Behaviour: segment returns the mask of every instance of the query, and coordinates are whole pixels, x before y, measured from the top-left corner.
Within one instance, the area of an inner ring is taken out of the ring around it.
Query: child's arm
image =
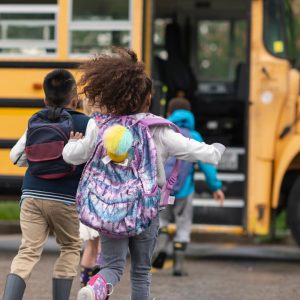
[[[199,169],[204,173],[207,186],[212,191],[214,199],[218,201],[222,204],[224,203],[224,199],[225,197],[223,191],[221,190],[222,186],[222,182],[217,178],[217,171],[216,167],[210,164],[206,164],[199,161],[198,164]],[[191,137],[197,141],[199,142],[203,142],[204,141],[199,132],[193,131]]]
[[[10,151],[10,160],[16,165],[22,167],[28,166],[27,159],[25,151],[26,140],[27,132],[26,130],[25,132],[22,136]]]
[[[217,172],[216,167],[210,164],[206,164],[199,161],[198,164],[199,169],[204,173],[206,181],[206,183],[209,189],[213,192],[214,192],[222,188],[222,183],[217,177]],[[203,138],[202,138],[201,134],[195,131],[192,131],[191,136],[192,139],[194,139],[199,142],[204,142]]]
[[[187,138],[181,134],[176,132],[169,128],[161,127],[154,133],[157,138],[157,142],[160,143],[162,148],[166,150],[169,156],[174,156],[180,159],[189,161],[194,162],[201,161],[205,163],[214,164],[214,165],[218,164],[221,159],[221,157],[225,150],[225,147],[221,144],[215,144],[209,145],[203,142],[199,142],[193,139]]]
[[[71,137],[69,141],[65,146],[63,150],[63,159],[68,163],[75,165],[79,165],[85,163],[91,156],[94,150],[95,145],[98,132],[98,128],[94,120],[95,119],[90,119],[88,123],[85,135],[82,139],[82,136],[75,132]]]

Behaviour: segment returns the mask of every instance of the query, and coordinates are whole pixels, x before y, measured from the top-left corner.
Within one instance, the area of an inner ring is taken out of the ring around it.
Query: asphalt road
[[[192,244],[189,250],[189,258],[186,265],[189,275],[181,278],[171,276],[171,261],[167,262],[166,268],[160,271],[153,271],[151,292],[152,298],[159,300],[175,300],[179,299],[192,300],[254,300],[258,299],[267,300],[300,300],[300,291],[299,287],[300,277],[300,250],[293,245],[283,246],[255,246],[247,245],[239,246],[235,244]],[[42,258],[36,267],[30,279],[23,300],[51,300],[51,271],[57,255],[57,248],[52,238],[47,244]],[[0,236],[0,289],[2,294],[6,275],[9,271],[10,262],[15,254],[18,243],[18,236]],[[129,269],[128,266],[122,280],[109,300],[130,300],[130,292]],[[76,299],[76,294],[79,288],[79,281],[77,277],[72,288],[71,300]]]

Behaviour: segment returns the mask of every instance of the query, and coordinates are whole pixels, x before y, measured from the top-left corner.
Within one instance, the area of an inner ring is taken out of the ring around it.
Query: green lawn
[[[20,210],[19,203],[18,201],[1,201],[0,204],[0,220],[19,220],[19,214]]]

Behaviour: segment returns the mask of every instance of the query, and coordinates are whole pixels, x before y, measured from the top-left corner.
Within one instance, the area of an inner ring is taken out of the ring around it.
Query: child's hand
[[[72,130],[70,134],[70,139],[74,139],[78,140],[83,138],[84,137],[82,133],[78,132],[74,133]]]
[[[217,201],[223,206],[224,202],[225,196],[222,190],[218,189],[220,190],[215,191],[213,194],[214,199]]]

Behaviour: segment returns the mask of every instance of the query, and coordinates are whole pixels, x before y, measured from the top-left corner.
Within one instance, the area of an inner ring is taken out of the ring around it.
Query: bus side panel
[[[23,168],[13,165],[9,158],[10,149],[0,149],[0,177],[5,176],[24,176],[26,169],[25,167]]]
[[[0,68],[1,87],[0,96],[0,100],[4,98],[40,98],[44,97],[42,86],[45,75],[53,69],[38,69],[30,68],[26,69],[16,68]],[[73,70],[73,75],[78,78],[78,72]]]
[[[271,221],[271,205],[272,189],[273,171],[275,156],[275,149],[277,138],[278,125],[283,106],[287,97],[288,87],[288,81],[289,61],[277,58],[271,55],[265,48],[263,36],[264,29],[263,25],[263,0],[252,2],[251,52],[250,69],[250,96],[249,119],[249,138],[248,143],[249,147],[248,174],[248,194],[247,229],[250,234],[264,235],[269,233]]]

